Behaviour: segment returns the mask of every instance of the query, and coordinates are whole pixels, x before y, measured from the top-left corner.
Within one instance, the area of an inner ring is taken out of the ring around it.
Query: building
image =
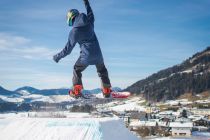
[[[193,120],[193,122],[201,119],[205,117],[202,115],[191,115],[188,117],[192,122]]]
[[[210,115],[210,109],[200,109],[194,108],[189,110],[191,111],[191,112],[196,115],[205,115],[203,116],[207,115]]]
[[[171,122],[169,125],[169,127],[173,128],[171,129],[172,131],[172,136],[191,136],[191,132],[193,125],[193,123],[191,122],[185,122],[182,121],[178,122]]]
[[[141,127],[149,127],[147,128],[154,127],[167,127],[167,122],[158,121],[160,120],[158,119],[150,119],[147,121],[139,121],[131,122],[129,126],[130,128],[137,129]]]
[[[210,120],[207,119],[209,118],[200,118],[200,119],[193,121],[195,127],[196,126],[202,126],[209,127],[210,125]]]

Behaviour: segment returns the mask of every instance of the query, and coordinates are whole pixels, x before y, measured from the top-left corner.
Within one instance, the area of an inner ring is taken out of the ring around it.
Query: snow
[[[184,123],[178,122],[170,122],[170,125],[168,126],[173,127],[180,128],[187,127],[192,128],[193,127],[193,123],[191,122],[182,122]]]
[[[210,139],[210,133],[208,132],[200,132],[196,131],[191,133],[193,134],[191,135],[196,136],[209,137]]]
[[[98,118],[94,118],[90,115],[86,113],[67,113],[67,118],[28,118],[27,115],[29,113],[21,113],[21,117],[19,114],[15,114],[11,113],[12,114],[0,114],[0,139],[9,140],[67,140],[71,139],[76,140],[114,140],[118,139],[123,140],[138,140],[138,138],[127,129],[124,124],[122,120],[121,120],[116,117]]]
[[[131,122],[130,126],[133,127],[147,126],[154,126],[152,127],[156,126],[156,122],[152,121],[138,121],[134,122]]]
[[[165,80],[166,79],[168,78],[160,78],[162,79],[158,79],[157,82],[160,82]]]
[[[208,100],[200,100],[194,101],[197,103],[205,104],[206,103],[210,103],[210,102],[209,98]]]
[[[119,140],[117,139],[122,140],[140,140],[130,132],[128,133],[129,130],[126,128],[125,127],[122,120],[110,120],[108,121],[102,121],[101,124],[101,129],[103,134],[104,134],[102,138],[104,140]]]
[[[165,127],[167,124],[166,122],[162,122],[157,119],[151,119],[147,121],[134,121],[130,123],[130,126],[133,127],[139,127],[144,126],[155,127],[156,125]]]
[[[69,98],[69,95],[58,95],[46,96],[38,94],[30,94],[29,92],[22,90],[23,91],[19,92],[22,96],[18,97],[9,97],[1,95],[0,94],[0,99],[1,99],[6,102],[13,102],[17,103],[18,101],[18,103],[23,102],[26,100],[29,100],[31,102],[35,102],[39,101],[51,103],[58,103],[70,101],[73,99]]]
[[[183,105],[186,105],[194,103],[190,101],[187,100],[189,99],[182,99],[178,100],[167,100],[166,103],[163,104],[168,105],[174,106],[179,104],[179,103]]]
[[[33,99],[31,102],[46,102],[53,103],[53,101],[50,97],[46,96],[40,96],[40,98]]]
[[[30,93],[26,90],[22,90],[18,92],[20,94],[24,96],[30,95],[32,93]]]
[[[168,106],[168,104],[172,106],[178,105],[180,103],[178,101],[174,100],[169,100],[164,104],[167,104]]]
[[[119,105],[117,105],[113,107],[110,107],[111,110],[119,112],[127,111],[131,110],[142,111],[146,111],[145,107],[141,106],[138,105],[137,102],[130,102],[125,104]]]
[[[16,97],[17,98],[13,97],[8,97],[1,95],[0,94],[0,99],[1,99],[7,102],[19,103],[24,101],[24,99]]]
[[[201,115],[190,115],[188,118],[194,121],[199,120],[205,117]]]
[[[72,99],[68,96],[70,95],[54,95],[49,97],[54,101],[52,102],[59,103],[69,101]]]
[[[189,70],[186,70],[179,73],[188,73],[186,74],[191,73],[192,73],[193,70],[191,69],[187,69]]]
[[[160,115],[170,115],[175,111],[169,110],[167,111],[163,111],[158,114]]]
[[[187,137],[183,138],[179,137],[156,137],[158,138],[153,137],[151,138],[146,138],[149,140],[192,140],[192,139]],[[193,140],[194,140],[194,139],[193,138]],[[195,140],[196,140],[196,139],[195,138]]]
[[[138,97],[134,97],[134,98],[127,99],[125,100],[121,100],[109,103],[107,105],[109,109],[117,112],[121,112],[133,110],[136,111],[146,111],[146,110],[145,106],[141,106],[140,104],[146,101]]]

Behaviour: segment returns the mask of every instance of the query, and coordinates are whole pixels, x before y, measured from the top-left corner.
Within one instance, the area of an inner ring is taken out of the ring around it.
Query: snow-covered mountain
[[[22,102],[23,100],[23,99],[19,97],[22,95],[17,92],[15,92],[7,90],[0,86],[0,103],[7,102]]]
[[[38,93],[40,90],[29,86],[26,86],[19,88],[14,91],[21,93],[19,92],[24,91],[25,91],[29,93],[34,94]]]
[[[69,97],[68,93],[69,89],[65,88],[55,89],[46,89],[42,90],[27,86],[16,89],[15,91],[10,91],[0,87],[0,102],[5,102],[24,103],[41,102],[56,103],[67,102],[72,100],[73,99]],[[101,89],[99,88],[95,88],[97,89],[89,90],[83,90],[83,93],[88,94],[90,94],[91,97],[93,93],[95,97],[96,95],[95,94],[101,93]],[[120,91],[121,89],[116,87],[112,89],[116,91]]]
[[[15,90],[15,91],[19,93],[26,92],[30,93],[31,94],[37,94],[45,96],[58,95],[66,95],[68,93],[69,89],[67,88],[51,89],[42,89],[42,90],[27,86],[23,87],[22,87]]]
[[[1,96],[12,97],[17,97],[21,95],[18,93],[18,92],[6,90],[6,89],[0,86],[0,94]]]

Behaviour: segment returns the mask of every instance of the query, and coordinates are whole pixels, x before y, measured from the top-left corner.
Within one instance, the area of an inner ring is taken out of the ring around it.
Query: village
[[[146,138],[148,139],[156,137],[168,137],[189,138],[197,136],[203,138],[210,138],[210,99],[205,97],[204,99],[201,95],[197,95],[197,98],[192,100],[191,101],[189,97],[175,100],[169,100],[165,102],[154,103],[150,103],[146,101],[140,97],[136,97],[123,101],[118,101],[112,102],[105,104],[101,104],[97,105],[97,110],[105,116],[109,116],[113,114],[123,119],[127,128],[138,136],[142,138]]]

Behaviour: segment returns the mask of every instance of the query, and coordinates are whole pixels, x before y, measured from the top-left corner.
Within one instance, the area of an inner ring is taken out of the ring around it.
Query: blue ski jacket
[[[70,54],[76,43],[79,43],[81,51],[80,52],[80,56],[77,62],[84,65],[94,65],[103,63],[103,58],[102,54],[98,40],[94,31],[94,15],[90,6],[89,2],[85,3],[85,4],[87,11],[87,15],[83,13],[81,13],[77,16],[76,16],[74,21],[72,30],[70,32],[67,44],[66,44],[64,49],[61,52],[54,56],[56,58],[53,58],[59,61],[59,60]]]

